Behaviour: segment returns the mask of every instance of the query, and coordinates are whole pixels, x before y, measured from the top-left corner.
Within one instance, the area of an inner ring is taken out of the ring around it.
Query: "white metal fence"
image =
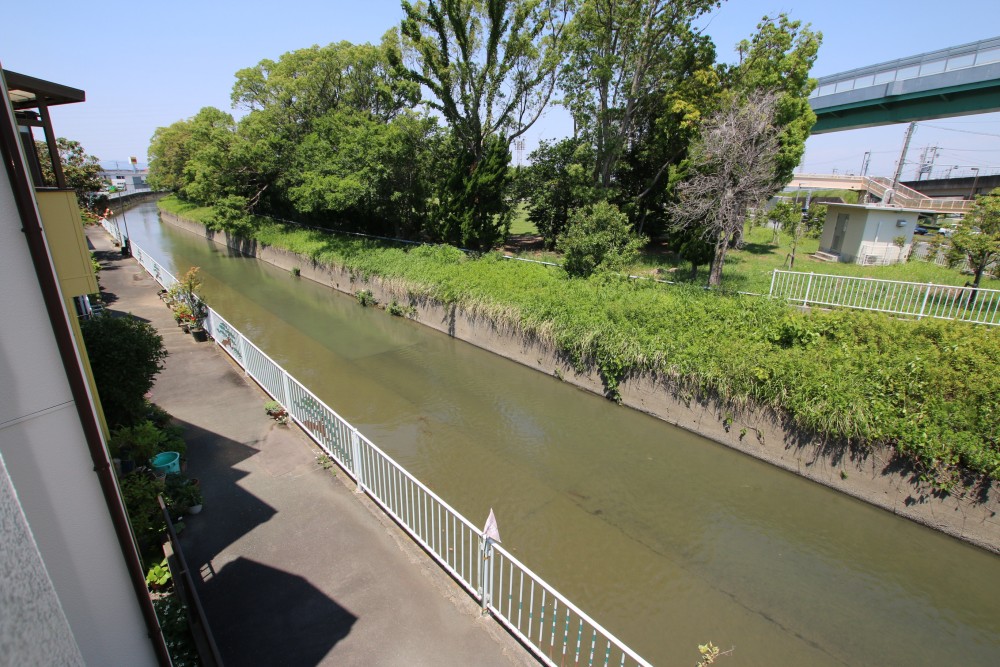
[[[480,530],[386,454],[269,357],[213,309],[209,308],[205,326],[217,344],[273,398],[280,403],[294,420],[359,486],[477,600],[484,609],[524,642],[545,663],[551,665],[601,665],[605,667],[649,664]],[[149,254],[133,243],[133,257],[166,289],[177,280]],[[117,230],[106,221],[104,227],[117,239]]]
[[[797,304],[842,307],[877,311],[900,315],[958,320],[981,324],[1000,325],[1000,290],[896,281],[774,270],[769,295]]]

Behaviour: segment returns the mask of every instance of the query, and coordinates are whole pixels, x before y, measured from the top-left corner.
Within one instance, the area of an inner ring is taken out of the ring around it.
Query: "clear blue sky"
[[[398,23],[402,13],[397,0],[264,2],[249,0],[240,3],[180,0],[168,3],[130,3],[105,5],[68,0],[58,0],[40,5],[16,1],[4,10],[6,30],[0,45],[0,63],[5,68],[85,90],[87,102],[52,109],[56,133],[77,140],[107,165],[137,155],[143,164],[152,132],[211,105],[230,112],[230,94],[236,70],[299,48],[338,41],[377,42],[385,31]],[[734,44],[752,34],[760,17],[785,11],[823,32],[824,40],[812,75],[819,76],[1000,35],[1000,7],[995,0],[965,0],[953,3],[923,0],[842,1],[730,0],[704,21],[722,59],[735,59]],[[938,166],[960,166],[952,175],[971,174],[970,166],[1000,173],[1000,113],[931,121],[919,125],[910,146],[909,161],[916,161],[924,146],[941,146]],[[891,175],[904,139],[905,124],[810,137],[802,168],[810,172],[858,172],[865,151],[873,151],[870,173]],[[565,137],[571,126],[564,112],[556,107],[525,136],[528,151],[542,138]]]

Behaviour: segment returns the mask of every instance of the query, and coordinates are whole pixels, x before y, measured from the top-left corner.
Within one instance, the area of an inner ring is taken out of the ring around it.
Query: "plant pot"
[[[199,342],[206,342],[208,339],[208,332],[202,327],[195,327],[191,329],[191,333],[195,340]]]
[[[190,325],[186,323],[181,323],[181,327],[184,333],[190,333],[191,329]]]
[[[201,512],[203,508],[203,504],[199,504],[191,506],[187,510],[188,515],[196,515]]]

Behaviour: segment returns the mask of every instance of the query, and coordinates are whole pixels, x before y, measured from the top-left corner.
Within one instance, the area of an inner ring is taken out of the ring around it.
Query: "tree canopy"
[[[106,184],[99,175],[102,170],[98,158],[88,154],[82,145],[77,141],[59,137],[56,142],[60,163],[67,186],[75,191],[79,205],[87,209],[91,195],[104,189]],[[47,145],[43,142],[36,142],[35,147],[38,155],[44,181],[55,186],[55,177],[49,157]]]
[[[974,287],[979,287],[982,276],[988,267],[1000,260],[1000,188],[996,188],[986,195],[977,196],[974,206],[965,220],[965,224],[952,236],[951,257],[954,263],[967,261],[974,274]]]
[[[216,225],[246,232],[258,213],[326,227],[446,243],[477,250],[493,249],[507,236],[515,200],[523,200],[547,247],[554,248],[575,210],[602,201],[611,202],[639,234],[663,235],[670,229],[681,182],[695,170],[695,154],[706,119],[761,92],[772,94],[778,151],[772,175],[775,186],[792,173],[815,118],[806,99],[815,83],[808,75],[822,36],[784,15],[763,19],[752,36],[738,45],[739,63],[727,65],[716,62],[716,46],[696,25],[720,0],[402,0],[404,19],[375,45],[343,42],[298,49],[238,71],[230,99],[245,115],[237,121],[227,112],[208,107],[193,117],[156,130],[150,145],[150,182],[175,191],[185,200],[216,207]],[[554,102],[566,107],[574,121],[573,137],[540,143],[525,170],[512,170],[510,148]],[[702,263],[706,250],[687,232],[670,236],[688,249],[687,258]],[[523,172],[516,185],[511,174]]]

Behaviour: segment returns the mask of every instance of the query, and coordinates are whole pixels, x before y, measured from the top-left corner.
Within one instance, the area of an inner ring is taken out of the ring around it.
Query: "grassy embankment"
[[[547,340],[581,366],[592,362],[600,371],[613,397],[619,382],[632,372],[651,371],[673,378],[688,396],[717,395],[735,411],[745,407],[769,407],[786,416],[791,425],[858,446],[885,444],[924,467],[930,477],[949,488],[960,468],[1000,480],[1000,330],[953,322],[900,320],[873,313],[846,310],[803,315],[769,299],[708,292],[691,285],[666,286],[646,281],[629,281],[612,275],[570,280],[560,269],[503,260],[495,253],[472,259],[454,248],[429,246],[406,248],[265,222],[256,234],[257,241],[296,252],[320,262],[341,265],[359,274],[379,276],[415,296],[426,296],[512,323]],[[163,199],[160,206],[189,218],[204,221],[210,211]]]

